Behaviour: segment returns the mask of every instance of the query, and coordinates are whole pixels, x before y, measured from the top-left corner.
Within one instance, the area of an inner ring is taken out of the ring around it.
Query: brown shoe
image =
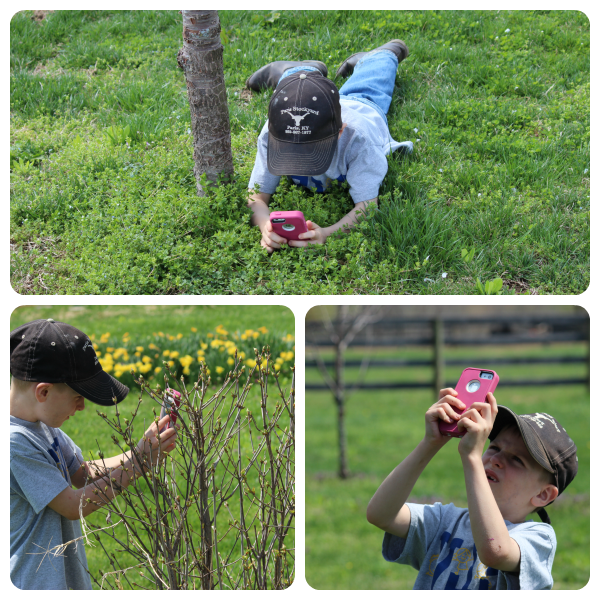
[[[395,39],[379,47],[372,51],[385,49],[393,52],[400,62],[410,55],[405,43],[401,40]],[[343,62],[336,73],[336,77],[346,77],[353,73],[354,68],[361,58],[367,54],[367,52],[360,52],[352,55]]]
[[[279,80],[286,70],[293,67],[304,66],[309,66],[317,68],[323,76],[327,77],[328,70],[325,64],[319,61],[306,60],[308,61],[275,61],[264,66],[251,75],[246,82],[246,87],[253,90],[258,91],[268,88],[275,89]]]

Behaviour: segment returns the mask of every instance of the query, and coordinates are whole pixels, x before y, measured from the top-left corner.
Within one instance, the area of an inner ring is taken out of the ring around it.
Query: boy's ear
[[[37,402],[44,402],[48,399],[48,395],[50,390],[54,385],[50,383],[38,383],[35,387],[35,394]]]
[[[546,484],[539,493],[531,499],[533,506],[538,507],[543,507],[555,500],[558,495],[558,488],[554,485],[550,484]]]

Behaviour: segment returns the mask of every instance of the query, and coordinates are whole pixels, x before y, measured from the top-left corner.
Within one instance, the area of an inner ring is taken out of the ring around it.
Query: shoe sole
[[[397,56],[399,62],[401,62],[409,56],[409,51],[407,46],[404,41],[398,39],[394,39],[387,43],[374,49],[374,50],[383,49],[390,50],[396,54],[394,51],[385,47],[395,43],[400,45],[403,51],[401,57]],[[341,64],[336,73],[335,78],[339,77],[345,65],[351,61],[355,57],[360,55],[363,56],[369,52],[359,52],[354,54],[349,57]],[[352,66],[352,70],[348,72],[345,76],[351,75],[358,60]]]
[[[294,62],[307,63],[307,66],[314,66],[319,69],[319,70],[324,77],[327,77],[328,71],[327,66],[323,62],[310,60],[311,61],[289,61]],[[246,88],[251,89],[256,91],[255,88],[250,86],[250,80],[256,77],[260,79],[259,75],[264,71],[270,67],[274,63],[269,63],[253,73],[245,82]],[[268,89],[271,87],[268,85],[264,86],[259,89]]]

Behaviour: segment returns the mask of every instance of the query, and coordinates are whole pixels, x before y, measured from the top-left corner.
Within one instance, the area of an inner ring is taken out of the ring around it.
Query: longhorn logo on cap
[[[307,112],[303,115],[301,116],[292,114],[290,110],[283,110],[282,113],[286,113],[294,120],[296,127],[299,127],[301,122],[309,113]]]

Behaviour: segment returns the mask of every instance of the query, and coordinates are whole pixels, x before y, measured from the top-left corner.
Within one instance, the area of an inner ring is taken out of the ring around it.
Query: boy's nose
[[[77,410],[79,411],[83,411],[85,408],[85,400],[81,400],[78,404],[77,406]]]

